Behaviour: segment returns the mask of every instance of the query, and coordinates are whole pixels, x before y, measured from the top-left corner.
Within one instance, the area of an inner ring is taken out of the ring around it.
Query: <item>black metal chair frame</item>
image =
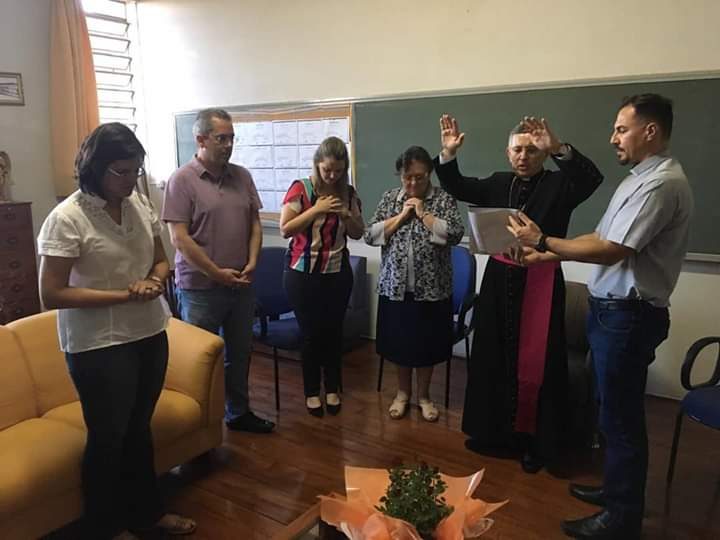
[[[719,347],[714,369],[713,373],[708,381],[694,385],[691,382],[691,372],[700,353],[704,348],[714,344],[720,345],[720,336],[702,338],[693,343],[687,352],[681,371],[681,383],[684,388],[691,392],[696,389],[716,386],[720,381],[720,347]],[[666,481],[666,485],[669,490],[673,479],[678,447],[679,438],[681,431],[683,417],[685,413],[682,401],[677,414],[671,451]]]

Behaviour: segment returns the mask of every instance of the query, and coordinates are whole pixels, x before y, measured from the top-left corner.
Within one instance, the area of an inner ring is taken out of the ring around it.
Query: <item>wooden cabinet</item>
[[[0,324],[6,324],[16,319],[40,312],[35,246],[31,209],[31,203],[13,202],[0,202]]]

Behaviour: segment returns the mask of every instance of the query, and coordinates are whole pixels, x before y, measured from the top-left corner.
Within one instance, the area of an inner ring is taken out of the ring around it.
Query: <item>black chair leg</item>
[[[667,475],[666,484],[669,489],[673,478],[677,452],[680,433],[682,425],[682,421],[684,413],[683,409],[681,405],[678,411],[677,415],[671,452]]]
[[[451,365],[452,357],[447,360],[446,366],[446,370],[445,393],[445,405],[446,411],[449,407],[449,397],[450,387]]]
[[[465,343],[466,361],[469,362],[470,360],[470,343],[469,336],[466,336],[465,339]]]
[[[383,369],[384,367],[384,357],[380,356],[379,370],[378,374],[377,391],[378,392],[380,392],[382,388]]]
[[[279,388],[278,359],[277,348],[273,347],[274,374],[275,386],[275,394],[276,410],[279,411],[280,405]]]

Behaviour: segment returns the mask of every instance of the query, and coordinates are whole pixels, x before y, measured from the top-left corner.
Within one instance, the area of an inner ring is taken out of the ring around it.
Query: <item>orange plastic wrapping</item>
[[[346,500],[328,497],[321,497],[321,519],[345,533],[350,540],[422,540],[415,528],[407,522],[389,517],[375,509],[385,494],[390,481],[388,471],[384,469],[345,467]],[[490,503],[471,497],[482,480],[484,469],[470,476],[459,478],[440,475],[447,486],[444,497],[448,505],[453,507],[455,511],[438,525],[433,536],[437,540],[463,540],[467,538],[475,538],[486,532],[493,525],[493,520],[487,516],[508,502]]]

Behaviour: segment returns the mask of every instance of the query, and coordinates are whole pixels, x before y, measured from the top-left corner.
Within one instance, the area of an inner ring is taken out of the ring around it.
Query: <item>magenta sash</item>
[[[528,266],[527,275],[521,310],[517,367],[518,387],[517,409],[514,428],[516,432],[532,434],[536,433],[538,401],[539,392],[543,382],[548,340],[555,272],[560,262],[547,262]],[[502,255],[494,255],[492,258],[502,263],[517,266],[518,264]]]

